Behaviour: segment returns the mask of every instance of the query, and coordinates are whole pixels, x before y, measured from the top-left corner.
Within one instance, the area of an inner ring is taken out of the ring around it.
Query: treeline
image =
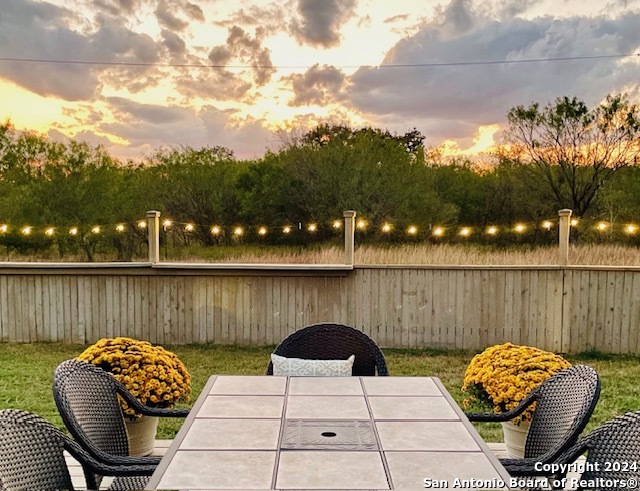
[[[118,260],[127,260],[144,250],[146,229],[137,226],[147,210],[161,210],[162,219],[170,218],[174,224],[165,226],[161,239],[175,245],[194,243],[205,245],[257,241],[270,244],[307,244],[318,241],[341,240],[342,231],[333,227],[335,219],[341,219],[344,210],[355,210],[369,225],[358,232],[358,241],[402,241],[475,240],[501,245],[557,241],[557,226],[547,230],[541,221],[555,217],[559,208],[572,207],[541,181],[537,165],[509,155],[494,155],[482,164],[466,159],[445,160],[424,146],[424,136],[415,130],[399,136],[380,129],[322,125],[257,160],[238,160],[226,147],[187,148],[162,148],[138,162],[122,162],[108,155],[103,148],[72,140],[64,144],[32,132],[19,132],[8,122],[0,126],[0,225],[0,245],[25,255],[53,249],[61,257],[82,253],[90,261],[99,251],[110,250]],[[621,225],[640,220],[640,168],[627,165],[602,183],[581,219],[605,221]],[[434,227],[472,226],[479,231],[492,224],[511,230],[515,222],[524,222],[529,226],[524,234],[502,233],[494,236],[478,233],[473,237],[433,236]],[[616,232],[613,226],[604,235],[581,230],[582,240],[597,240],[598,235],[638,244],[633,235]],[[304,229],[311,222],[318,226],[313,232]],[[416,234],[407,234],[408,225],[416,226]],[[382,231],[382,223],[392,224],[391,230]],[[291,226],[291,234],[282,233],[285,225]],[[184,228],[187,223],[196,225],[191,231]],[[212,234],[213,224],[222,227]]]

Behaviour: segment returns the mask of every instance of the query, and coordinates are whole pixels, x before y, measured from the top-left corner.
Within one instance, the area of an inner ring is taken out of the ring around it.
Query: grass
[[[0,408],[15,408],[35,412],[59,427],[63,427],[53,400],[51,385],[53,371],[60,362],[75,356],[84,350],[87,346],[55,343],[18,344],[14,343],[0,343]],[[586,430],[590,430],[617,415],[628,411],[640,409],[640,397],[636,382],[640,377],[640,356],[607,355],[596,352],[565,356],[572,364],[585,364],[593,366],[601,376],[602,390],[600,400]],[[273,346],[257,347],[208,345],[167,346],[168,349],[175,352],[188,368],[192,376],[192,402],[196,398],[211,374],[264,374]],[[438,376],[459,404],[466,396],[460,389],[466,367],[474,354],[473,352],[430,349],[420,350],[406,350],[384,349],[391,376]],[[500,426],[496,424],[477,424],[477,428],[486,441],[503,441]],[[173,438],[182,421],[167,418],[160,423],[158,438]]]
[[[477,245],[435,244],[400,244],[398,245],[358,245],[355,250],[355,263],[360,265],[389,264],[434,265],[550,265],[558,264],[558,246],[514,246],[502,249]],[[170,249],[166,260],[164,248],[161,252],[161,260],[178,262],[296,263],[301,264],[335,264],[344,262],[344,249],[340,246],[323,244],[307,247],[247,245],[232,246],[223,245],[208,247],[194,246]],[[617,244],[572,244],[569,253],[569,263],[575,265],[599,265],[640,266],[640,255],[637,247]],[[22,256],[13,252],[6,255],[7,261],[60,261],[54,255]],[[97,254],[96,261],[114,261],[115,257]],[[83,257],[70,257],[65,257],[65,261],[85,261]],[[140,256],[136,261],[145,261],[146,257]]]

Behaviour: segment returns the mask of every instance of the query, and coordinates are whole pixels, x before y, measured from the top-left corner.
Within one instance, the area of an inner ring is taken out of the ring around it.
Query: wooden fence
[[[276,344],[292,331],[310,323],[326,321],[344,322],[366,332],[383,347],[442,347],[478,350],[492,344],[509,341],[559,352],[575,352],[594,348],[603,352],[640,354],[640,268],[624,267],[534,266],[473,267],[383,266],[211,266],[161,263],[69,265],[0,263],[0,340],[20,342],[47,341],[90,343],[102,337],[126,335],[162,344],[206,343],[233,344]]]

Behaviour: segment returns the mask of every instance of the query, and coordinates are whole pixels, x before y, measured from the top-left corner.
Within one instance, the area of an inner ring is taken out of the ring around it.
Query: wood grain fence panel
[[[35,341],[46,339],[46,327],[44,323],[43,312],[43,291],[42,276],[34,276],[34,313],[36,325],[36,336]],[[2,323],[2,315],[0,311],[0,326]],[[0,302],[3,301],[1,292],[0,294]],[[77,278],[73,277],[73,281],[77,281]],[[76,309],[77,307],[77,297],[76,299]],[[77,315],[73,317],[77,319]],[[0,279],[0,286],[1,284],[1,277]]]
[[[9,333],[10,339],[20,342],[22,342],[21,323],[19,308],[21,302],[20,279],[19,277],[10,277],[8,283],[8,294],[9,298],[8,307],[8,315],[10,328]]]
[[[505,278],[505,288],[504,311],[504,315],[503,319],[504,325],[504,338],[505,342],[511,342],[518,345],[520,343],[519,332],[516,328],[515,312],[517,312],[519,307],[520,296],[515,293],[516,291],[515,285],[518,285],[520,281],[519,271],[507,271]]]
[[[624,352],[628,353],[631,342],[631,332],[632,326],[630,320],[631,313],[633,308],[632,297],[632,290],[633,278],[630,272],[624,272],[622,280],[622,296],[620,308],[620,325],[619,329],[620,335],[620,343],[618,352]]]
[[[100,337],[123,335],[138,337],[160,344],[203,342],[250,344],[275,344],[299,327],[315,322],[334,321],[353,325],[373,337],[382,347],[413,347],[442,346],[478,350],[494,343],[509,341],[561,352],[594,349],[616,353],[639,353],[640,268],[574,268],[393,267],[359,267],[345,275],[293,274],[276,271],[258,274],[225,272],[165,273],[101,269],[79,272],[65,270],[34,273],[27,271],[4,273],[0,267],[0,339],[7,341],[38,341],[93,342]]]
[[[399,285],[398,283],[399,293],[398,301],[401,306],[399,313],[398,321],[399,325],[397,326],[402,342],[402,347],[407,348],[412,347],[411,340],[411,334],[412,322],[416,321],[412,317],[412,310],[415,309],[417,293],[412,282],[410,271],[403,271],[398,275]]]
[[[581,318],[582,295],[586,289],[584,282],[584,276],[577,271],[566,271],[564,274],[564,286],[565,290],[563,316],[564,322],[563,327],[567,328],[570,326],[584,326],[584,322]],[[586,346],[585,338],[586,332],[586,328],[574,331],[568,329],[570,335],[568,352],[576,350],[580,350],[580,346]]]
[[[8,312],[9,308],[9,303],[12,299],[8,291],[8,285],[9,277],[3,274],[0,278],[0,340],[4,342],[7,341],[12,341],[10,330],[12,324],[10,321]]]
[[[630,325],[629,345],[627,351],[629,353],[640,354],[640,274],[634,273],[632,278],[631,295],[631,306],[629,319]]]

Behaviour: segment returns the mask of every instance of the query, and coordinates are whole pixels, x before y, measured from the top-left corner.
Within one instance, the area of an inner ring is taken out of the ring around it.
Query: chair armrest
[[[137,412],[149,416],[172,417],[186,417],[189,413],[189,409],[152,408],[143,404],[126,389],[126,387],[116,380],[118,392],[128,405]]]
[[[503,422],[508,421],[522,414],[538,397],[538,391],[534,389],[523,399],[520,402],[516,407],[511,410],[500,413],[465,413],[470,422]]]
[[[97,490],[98,486],[95,480],[94,473],[103,476],[151,476],[157,467],[157,463],[149,464],[140,463],[124,465],[103,462],[96,459],[82,448],[78,443],[63,434],[63,441],[65,450],[81,464],[85,475],[86,487],[89,490]]]

